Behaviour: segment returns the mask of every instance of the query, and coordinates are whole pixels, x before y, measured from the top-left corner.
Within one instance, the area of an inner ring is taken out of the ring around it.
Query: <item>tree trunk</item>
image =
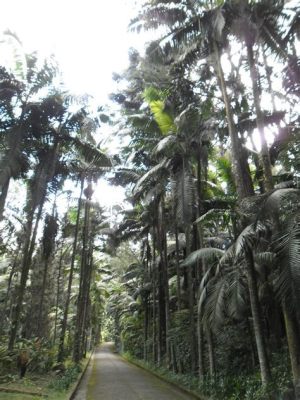
[[[193,285],[192,268],[190,265],[187,269],[188,281],[188,292],[189,314],[189,331],[190,341],[191,363],[191,371],[193,375],[196,370],[196,354],[197,350],[196,346],[195,329],[194,306],[194,292]],[[185,231],[186,241],[186,258],[190,253],[190,228],[191,227],[187,226]]]
[[[49,258],[45,260],[44,261],[43,281],[42,284],[41,295],[39,307],[38,318],[38,337],[40,338],[44,336],[44,333],[42,328],[43,322],[43,311],[44,301],[46,289],[47,278],[49,267],[50,260]]]
[[[89,225],[90,203],[90,199],[88,198],[86,199],[83,232],[82,251],[81,260],[80,283],[77,306],[77,312],[74,341],[73,360],[76,364],[79,362],[82,356],[82,338],[84,326],[85,310],[85,298],[87,294],[88,290],[88,245]]]
[[[285,304],[283,306],[283,313],[284,317],[286,334],[287,338],[290,359],[292,370],[293,380],[295,392],[295,399],[298,400],[300,399],[300,353],[299,334],[298,330],[297,323],[294,316],[289,313]]]
[[[92,233],[88,230],[89,242],[89,248],[87,258],[86,266],[86,270],[85,274],[87,275],[86,282],[86,288],[84,292],[83,305],[84,303],[83,310],[84,310],[83,315],[82,332],[81,345],[82,351],[85,358],[86,348],[86,338],[89,326],[90,316],[90,307],[91,303],[90,298],[90,291],[93,272],[93,242],[94,238]],[[88,223],[89,225],[89,220]]]
[[[3,214],[5,206],[6,199],[8,192],[10,181],[10,177],[8,177],[6,181],[2,186],[0,198],[0,221],[2,220],[3,216]]]
[[[5,313],[7,313],[7,309],[6,311],[8,301],[11,296],[10,295],[11,288],[14,274],[15,274],[18,263],[18,259],[20,255],[21,246],[22,242],[20,240],[16,251],[16,256],[15,254],[14,259],[9,276],[6,293],[4,302],[4,306],[3,309]],[[4,322],[5,324],[5,320],[1,320],[1,326]]]
[[[166,350],[166,363],[168,368],[170,368],[170,362],[171,358],[170,353],[171,349],[170,348],[170,318],[169,295],[169,284],[168,267],[167,244],[167,239],[165,227],[165,211],[164,198],[161,204],[161,232],[163,240],[162,246],[163,266],[163,279],[164,283],[165,305],[165,320]]]
[[[56,299],[55,310],[55,321],[54,328],[53,341],[53,345],[55,345],[57,333],[57,328],[58,312],[59,302],[61,293],[60,288],[60,284],[62,269],[63,255],[64,257],[63,250],[64,242],[62,242],[61,246],[61,250],[59,260],[58,270],[57,281]]]
[[[153,234],[152,238],[153,244],[152,267],[152,303],[153,301],[152,308],[152,352],[153,362],[156,363],[157,359],[157,336],[156,305],[156,287],[157,275],[156,254],[156,249],[155,244],[156,246],[155,233],[155,227],[153,227]]]
[[[80,217],[82,201],[82,197],[84,185],[84,179],[82,176],[81,181],[81,185],[80,194],[78,199],[77,212],[75,229],[73,245],[71,261],[70,271],[68,283],[67,293],[65,306],[60,337],[59,343],[59,347],[57,359],[58,362],[62,362],[64,358],[64,347],[65,335],[67,327],[67,322],[70,302],[73,279],[75,262],[77,249],[77,245],[79,229]]]
[[[34,228],[32,234],[33,219],[34,215],[34,210],[31,211],[27,221],[26,238],[24,246],[24,253],[22,263],[21,275],[20,282],[16,295],[16,304],[15,309],[13,315],[9,341],[8,348],[10,351],[13,350],[14,345],[17,334],[18,327],[22,309],[22,305],[25,292],[28,275],[30,269],[32,257],[34,250],[38,228],[39,223],[41,219],[43,206],[45,199],[45,195],[40,203],[37,214]]]
[[[271,376],[269,364],[264,337],[261,313],[258,295],[256,278],[255,273],[253,255],[251,250],[247,249],[245,254],[247,266],[247,277],[249,290],[251,310],[253,321],[254,332],[259,362],[261,375],[262,384],[266,385],[270,382]]]
[[[148,335],[149,317],[149,302],[148,295],[144,301],[144,352],[143,357],[144,361],[147,361],[148,359]]]
[[[251,44],[247,44],[247,54],[251,77],[254,102],[256,112],[256,116],[257,128],[258,129],[261,143],[260,160],[263,168],[264,176],[264,182],[265,190],[269,191],[273,189],[273,182],[271,166],[270,157],[268,147],[265,136],[264,127],[264,117],[261,109],[260,100],[260,91],[258,85],[259,78],[257,69],[255,63],[253,51],[253,47]]]
[[[214,346],[213,335],[211,330],[207,325],[206,330],[206,332],[208,348],[209,359],[210,375],[212,378],[215,377],[216,370],[215,363],[215,355]]]
[[[176,223],[175,225],[175,240],[176,264],[176,272],[177,296],[177,309],[180,310],[181,310],[181,274],[180,269],[179,248],[178,229],[178,227]]]
[[[205,373],[204,368],[204,355],[203,336],[203,330],[201,316],[201,311],[198,303],[197,322],[197,328],[198,348],[198,371],[199,381],[203,381]]]
[[[214,44],[215,55],[217,67],[216,70],[219,81],[220,88],[225,106],[229,134],[231,142],[231,151],[233,172],[239,200],[240,199],[254,195],[253,183],[251,177],[248,163],[246,153],[240,142],[235,126],[232,112],[226,86],[223,69],[222,68],[218,46],[218,44],[214,41],[213,46]]]

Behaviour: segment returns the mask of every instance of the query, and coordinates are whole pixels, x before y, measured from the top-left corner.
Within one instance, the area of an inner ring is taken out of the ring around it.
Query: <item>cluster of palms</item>
[[[99,227],[104,220],[103,211],[91,200],[93,192],[92,184],[112,166],[110,158],[96,145],[93,135],[99,125],[99,117],[92,117],[84,102],[73,98],[56,83],[57,67],[48,60],[42,66],[37,57],[33,54],[24,56],[24,65],[15,69],[14,75],[2,66],[0,70],[0,113],[1,117],[0,170],[1,259],[3,267],[1,277],[1,337],[6,340],[8,349],[12,351],[19,340],[35,338],[43,339],[47,343],[58,346],[57,361],[62,361],[73,348],[73,358],[77,363],[85,353],[89,341],[99,338],[99,321],[97,317],[99,295],[94,256]],[[80,194],[76,205],[72,205],[72,193],[63,191],[66,180],[79,184]],[[63,197],[68,209],[62,210],[59,206]],[[68,351],[66,351],[66,338],[68,338]],[[14,197],[15,189],[19,198]]]
[[[297,50],[299,31],[299,9],[290,7],[283,1],[230,1],[212,2],[155,0],[146,3],[132,25],[134,29],[154,29],[164,26],[164,37],[149,44],[143,58],[133,50],[130,55],[130,65],[123,75],[115,78],[127,82],[127,88],[111,96],[121,106],[123,113],[119,126],[121,134],[130,134],[130,143],[122,149],[122,158],[128,163],[116,173],[113,183],[126,185],[131,189],[130,198],[134,209],[125,212],[124,220],[114,232],[114,245],[134,237],[142,243],[139,269],[135,268],[135,284],[127,287],[128,294],[139,301],[139,326],[144,332],[144,358],[159,364],[164,363],[175,371],[182,370],[180,349],[184,340],[189,359],[184,368],[194,374],[198,372],[201,381],[208,374],[214,377],[218,364],[215,354],[218,334],[225,326],[235,326],[248,336],[249,354],[253,355],[254,365],[259,365],[262,384],[266,387],[271,381],[270,356],[273,350],[279,351],[287,344],[297,399],[300,380],[299,316],[297,311],[299,276],[299,191],[297,187],[299,118],[296,105],[299,100],[300,71]],[[137,354],[140,341],[134,334],[128,345]],[[177,324],[181,317],[184,322],[179,337]],[[124,312],[130,318],[130,307],[124,305]],[[273,142],[269,145],[267,138],[273,131]],[[254,139],[257,131],[259,146]]]

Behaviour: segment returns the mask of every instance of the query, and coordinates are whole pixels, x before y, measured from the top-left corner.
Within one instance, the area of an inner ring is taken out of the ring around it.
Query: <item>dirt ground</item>
[[[112,346],[108,344],[103,344],[99,350],[95,353],[92,361],[80,385],[74,400],[192,400],[193,398],[182,392],[171,385],[157,378],[150,373],[128,363],[112,351]]]

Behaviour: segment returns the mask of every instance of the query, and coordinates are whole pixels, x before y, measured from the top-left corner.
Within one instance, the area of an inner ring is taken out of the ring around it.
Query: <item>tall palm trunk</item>
[[[160,366],[162,362],[162,357],[164,356],[166,349],[166,334],[165,330],[166,326],[166,318],[165,311],[166,313],[165,298],[165,293],[163,263],[163,256],[162,241],[159,228],[157,228],[157,235],[159,254],[160,259],[158,263],[157,281],[158,283],[158,313],[157,326],[158,330],[157,339],[157,361]]]
[[[1,189],[0,202],[0,220],[2,219],[9,187],[10,181],[13,175],[12,173],[16,168],[19,162],[18,157],[20,150],[23,137],[26,132],[23,128],[24,118],[27,111],[27,106],[26,104],[29,98],[29,94],[28,94],[22,109],[22,112],[19,118],[19,122],[17,124],[12,130],[9,135],[8,143],[6,143],[7,147],[9,150],[8,165],[3,166],[0,171],[0,185]]]
[[[159,203],[158,210],[158,244],[160,259],[159,266],[159,329],[160,355],[159,353],[160,358],[159,362],[161,363],[163,354],[166,356],[166,362],[169,367],[170,360],[170,353],[169,338],[170,322],[169,299],[168,273],[167,246],[166,241],[164,199],[162,198]]]
[[[200,302],[198,302],[197,313],[197,329],[198,349],[198,377],[201,382],[204,378],[205,373],[204,368],[204,347],[203,334],[202,317],[201,313]]]
[[[153,226],[152,241],[153,242],[152,247],[152,253],[153,251],[152,258],[152,303],[153,301],[152,308],[152,352],[153,362],[156,363],[157,359],[157,313],[156,303],[157,281],[157,275],[156,254],[156,243],[155,226]]]
[[[43,322],[42,319],[44,303],[46,288],[48,272],[49,268],[50,260],[49,258],[46,258],[44,261],[43,279],[42,283],[41,292],[41,296],[39,305],[38,318],[38,337],[43,337],[44,335],[44,333],[42,329]]]
[[[215,350],[214,345],[213,334],[210,328],[211,327],[206,327],[206,334],[208,347],[209,363],[209,369],[211,378],[212,377],[214,377],[216,372],[215,359]]]
[[[16,295],[16,299],[15,308],[13,312],[12,322],[9,340],[8,349],[13,350],[14,345],[16,338],[19,325],[26,285],[31,264],[32,257],[34,250],[35,244],[38,228],[39,223],[41,219],[45,196],[44,197],[41,203],[40,203],[35,222],[34,228],[32,233],[34,214],[33,209],[30,213],[27,220],[26,233],[26,238],[24,246],[24,252],[22,261],[22,265],[20,283]]]
[[[12,351],[16,339],[25,291],[35,245],[39,222],[40,222],[47,192],[47,185],[53,178],[57,161],[60,145],[58,137],[55,137],[53,146],[37,168],[36,174],[35,187],[28,191],[29,196],[26,206],[30,208],[27,214],[26,235],[22,265],[20,283],[17,294],[16,304],[13,317],[8,347]],[[33,232],[32,232],[35,210],[38,209]]]
[[[165,324],[166,346],[166,362],[169,369],[170,367],[171,354],[170,333],[170,316],[169,293],[169,284],[168,267],[167,244],[167,239],[165,225],[165,208],[164,201],[162,198],[161,209],[161,232],[163,240],[162,246],[163,266],[163,280],[164,284],[165,302]]]
[[[146,362],[148,359],[148,336],[149,318],[149,299],[148,295],[147,295],[143,302],[144,316],[144,332],[143,337],[144,341],[143,358]]]
[[[8,177],[3,185],[2,185],[0,197],[0,221],[3,217],[3,214],[5,206],[5,204],[8,192],[10,181],[10,177]]]
[[[89,247],[87,257],[85,275],[86,273],[86,288],[83,294],[83,316],[81,336],[81,351],[85,357],[86,351],[86,347],[88,336],[87,334],[89,325],[90,315],[90,304],[91,306],[90,297],[90,292],[93,270],[93,239],[94,241],[93,235],[89,231],[89,227],[87,233],[89,237]],[[89,217],[88,224],[90,219]]]
[[[64,254],[63,250],[64,244],[64,240],[61,245],[61,249],[59,259],[58,268],[58,272],[56,284],[56,294],[55,313],[54,333],[53,336],[53,344],[54,346],[56,342],[57,332],[58,312],[59,303],[61,294],[61,282],[60,284],[62,273],[62,267]]]
[[[275,97],[273,88],[272,79],[272,68],[269,67],[265,51],[262,45],[262,50],[264,66],[265,68],[268,85],[268,89],[271,96],[271,99],[273,112],[276,112],[277,110],[275,101]]]
[[[252,181],[245,151],[242,146],[237,133],[234,121],[226,86],[223,69],[221,64],[220,55],[217,42],[213,41],[216,63],[216,70],[219,81],[220,88],[225,106],[229,134],[231,142],[231,151],[233,172],[237,190],[238,198],[241,199],[248,196],[254,195],[253,183]]]
[[[4,302],[4,306],[3,308],[5,311],[6,313],[7,304],[11,294],[11,288],[14,274],[15,274],[17,268],[18,262],[18,260],[20,256],[21,247],[22,243],[23,242],[19,241],[18,245],[14,258],[9,276],[8,281],[6,293]],[[5,322],[6,321],[1,321],[1,323]]]
[[[283,312],[287,339],[289,351],[290,359],[292,370],[293,380],[295,392],[295,399],[298,400],[300,399],[300,352],[299,335],[297,323],[295,316],[290,313],[287,308],[284,302],[283,308]]]
[[[259,132],[261,144],[260,159],[263,168],[264,176],[264,185],[267,192],[273,189],[272,175],[270,157],[268,147],[265,136],[264,125],[264,117],[261,109],[260,100],[260,91],[258,85],[259,78],[257,68],[255,63],[252,44],[247,44],[247,54],[252,84],[254,103],[256,114],[257,128]]]
[[[188,292],[189,316],[189,329],[190,343],[191,365],[191,372],[195,374],[196,368],[196,354],[197,350],[196,346],[195,329],[194,304],[194,298],[193,279],[192,270],[190,266],[187,268]],[[186,242],[186,258],[190,253],[190,228],[188,225],[185,230]]]
[[[65,335],[67,327],[67,323],[71,294],[73,280],[75,261],[77,251],[77,247],[79,228],[81,210],[83,190],[84,186],[84,177],[81,177],[81,183],[80,194],[78,200],[76,221],[74,237],[70,269],[68,284],[66,299],[63,318],[61,331],[60,335],[58,355],[57,358],[58,362],[61,362],[64,358],[64,347]]]
[[[90,214],[90,199],[91,198],[87,197],[85,206],[85,210],[83,232],[82,251],[81,258],[80,281],[79,292],[78,296],[77,309],[77,313],[75,331],[74,341],[73,358],[74,362],[78,363],[82,356],[82,342],[85,319],[86,295],[87,297],[89,282],[89,262],[88,258],[89,254],[88,243],[89,230]]]
[[[189,310],[189,330],[190,344],[191,366],[191,372],[195,374],[196,368],[196,359],[197,349],[195,333],[195,328],[194,305],[195,300],[194,296],[193,277],[192,268],[188,266],[187,271],[188,300]],[[182,218],[185,231],[186,247],[186,256],[187,258],[191,251],[191,246],[190,209],[189,211],[190,204],[186,204],[185,181],[185,177],[187,166],[186,159],[186,155],[183,155],[182,160],[182,180],[181,191],[182,205],[183,213]]]
[[[179,247],[178,228],[177,223],[175,223],[175,245],[176,265],[176,275],[177,295],[177,309],[180,310],[181,310],[181,276],[180,268]]]
[[[254,332],[259,362],[261,375],[261,380],[263,385],[266,385],[270,382],[271,376],[268,357],[267,356],[266,346],[264,338],[261,312],[258,295],[257,287],[252,250],[248,249],[246,252],[247,276],[249,290],[251,310],[253,321]]]

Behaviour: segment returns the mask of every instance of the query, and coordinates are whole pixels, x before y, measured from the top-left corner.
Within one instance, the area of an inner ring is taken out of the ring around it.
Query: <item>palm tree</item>
[[[176,62],[183,65],[192,64],[204,57],[212,56],[214,59],[214,66],[225,107],[229,135],[231,142],[231,149],[233,169],[238,195],[240,199],[254,194],[253,187],[246,155],[241,144],[234,121],[234,117],[229,99],[223,68],[221,62],[221,50],[224,45],[226,39],[225,22],[221,8],[217,7],[207,11],[199,9],[189,3],[186,7],[182,8],[179,4],[170,3],[169,7],[157,1],[146,6],[144,11],[140,14],[134,22],[137,24],[143,24],[146,29],[158,25],[165,25],[169,31],[164,39],[168,38],[168,43],[165,50],[169,52],[173,49],[171,43],[176,46],[171,56],[176,57]]]

